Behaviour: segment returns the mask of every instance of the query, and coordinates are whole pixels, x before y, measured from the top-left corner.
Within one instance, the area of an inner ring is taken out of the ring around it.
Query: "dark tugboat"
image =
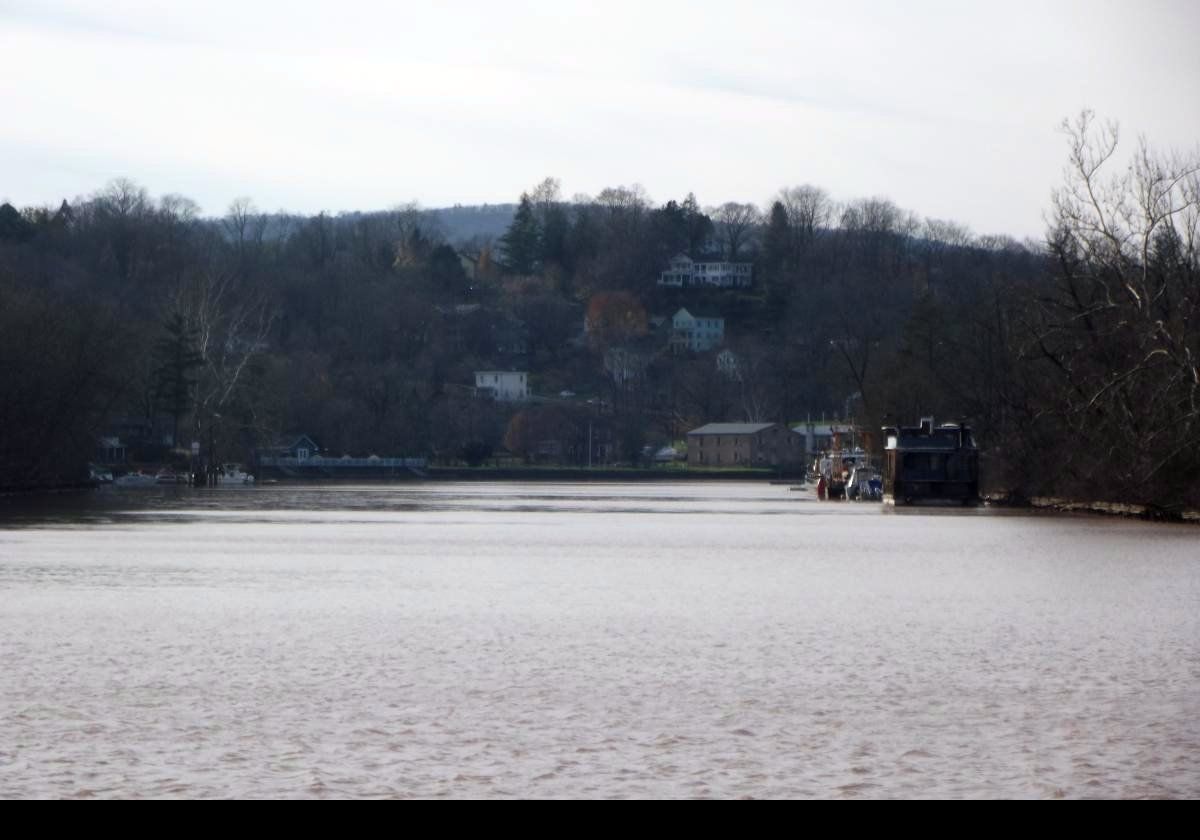
[[[933,502],[951,502],[969,505],[979,502],[978,450],[969,427],[961,423],[936,426],[932,417],[926,417],[916,427],[896,426],[883,428],[886,441],[883,478],[883,502],[899,505]]]

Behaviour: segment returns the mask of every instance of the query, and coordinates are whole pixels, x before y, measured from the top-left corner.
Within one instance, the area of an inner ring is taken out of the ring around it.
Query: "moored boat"
[[[885,427],[883,431],[886,439],[883,478],[883,502],[898,505],[934,502],[975,503],[979,501],[978,450],[970,428],[961,422],[935,426],[933,417],[924,417],[918,426],[908,427],[901,426]]]
[[[222,465],[218,474],[218,484],[223,485],[242,485],[253,484],[255,480],[253,475],[244,471],[242,465],[234,463],[227,463]]]
[[[158,483],[156,476],[137,471],[124,474],[116,478],[113,482],[115,486],[124,488],[135,487],[147,487],[154,486]]]

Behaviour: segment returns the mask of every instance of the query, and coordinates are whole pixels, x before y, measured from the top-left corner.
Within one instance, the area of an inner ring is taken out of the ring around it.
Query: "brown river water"
[[[672,797],[767,798],[1200,797],[1200,527],[980,509],[887,509],[875,504],[817,502],[812,493],[764,483],[626,484],[428,484],[107,491],[49,502],[0,504],[0,797]]]

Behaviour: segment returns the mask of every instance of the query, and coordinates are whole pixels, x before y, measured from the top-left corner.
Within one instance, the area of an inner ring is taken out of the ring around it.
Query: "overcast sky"
[[[425,206],[509,202],[547,176],[559,177],[566,197],[639,182],[658,204],[694,191],[702,205],[749,200],[765,207],[779,187],[812,182],[839,199],[882,195],[924,216],[960,221],[979,233],[1039,236],[1050,190],[1060,181],[1066,144],[1056,125],[1085,106],[1119,122],[1130,146],[1141,133],[1158,146],[1193,150],[1200,139],[1200,1],[1062,2],[696,2],[543,2],[186,0],[0,0],[0,197],[21,206],[87,195],[117,176],[132,178],[155,195],[182,193],[216,216],[236,197],[249,196],[261,209],[303,212],[379,209],[414,200]]]

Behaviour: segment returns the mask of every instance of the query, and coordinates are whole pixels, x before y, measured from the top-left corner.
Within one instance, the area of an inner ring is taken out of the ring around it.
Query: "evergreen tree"
[[[532,274],[537,271],[541,239],[541,230],[534,213],[532,201],[527,193],[523,193],[513,220],[504,236],[500,239],[499,243],[503,264],[509,273],[524,275]]]
[[[10,203],[0,204],[0,240],[9,240],[19,242],[27,242],[33,235],[33,227]]]
[[[471,285],[458,254],[453,247],[443,244],[433,249],[428,262],[428,270],[434,293],[439,299],[465,304],[471,295]]]
[[[708,241],[713,236],[714,228],[711,218],[702,211],[694,194],[689,192],[681,206],[688,233],[688,255],[694,259],[700,257],[706,249]]]
[[[760,265],[760,280],[768,302],[768,316],[776,322],[784,317],[790,296],[789,286],[794,280],[789,270],[795,263],[792,233],[786,208],[777,200],[772,206],[764,233]]]
[[[187,324],[183,316],[177,312],[172,315],[165,326],[167,334],[156,343],[155,352],[158,362],[155,372],[155,396],[164,402],[173,419],[173,444],[178,444],[178,430],[180,421],[191,408],[195,379],[191,373],[205,361],[196,348],[197,339],[194,331]]]
[[[571,268],[568,241],[570,230],[570,222],[566,210],[557,203],[545,208],[540,233],[539,253],[543,265],[557,264],[565,269]]]
[[[763,250],[762,261],[764,269],[771,275],[779,271],[786,265],[790,257],[790,241],[791,237],[789,221],[786,209],[781,202],[777,201],[772,205],[763,240]]]

